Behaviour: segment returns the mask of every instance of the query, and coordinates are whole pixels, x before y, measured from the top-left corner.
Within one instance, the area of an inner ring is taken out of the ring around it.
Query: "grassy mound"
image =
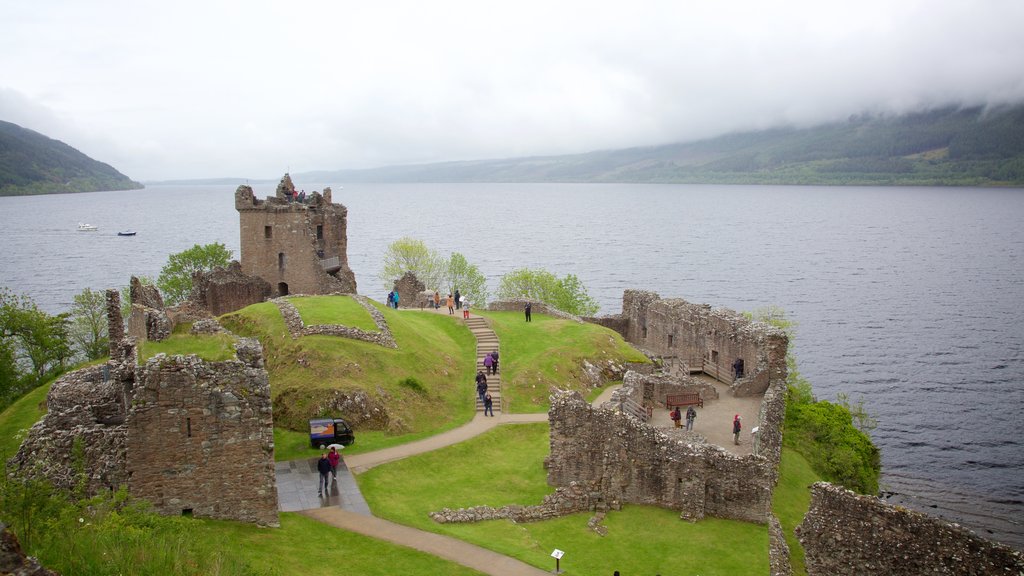
[[[502,397],[513,413],[543,412],[549,410],[549,396],[551,387],[576,390],[586,395],[589,388],[582,376],[582,361],[587,360],[595,364],[605,361],[621,362],[647,362],[646,357],[624,341],[620,335],[604,327],[586,323],[582,324],[535,313],[530,323],[525,323],[521,312],[485,312],[480,315],[488,319],[501,344]]]
[[[375,515],[425,530],[446,534],[513,557],[543,569],[554,568],[550,552],[557,547],[567,553],[560,566],[570,574],[608,574],[616,568],[630,574],[699,574],[706,575],[761,574],[768,573],[768,539],[766,526],[711,518],[695,523],[680,521],[677,512],[646,506],[626,506],[623,510],[610,512],[604,522],[609,534],[603,538],[588,528],[589,512],[541,522],[516,524],[508,521],[491,521],[473,524],[437,524],[428,517],[430,511],[476,505],[536,504],[553,489],[546,485],[543,461],[548,452],[548,428],[546,424],[502,426],[480,436],[453,446],[373,468],[357,477],[360,488]]]
[[[399,347],[395,350],[365,342],[333,336],[306,336],[293,340],[288,333],[278,308],[272,303],[260,303],[220,318],[224,326],[237,334],[258,338],[263,346],[274,402],[276,449],[278,459],[309,456],[307,419],[322,416],[342,416],[350,419],[357,432],[357,444],[347,449],[350,453],[386,447],[457,426],[471,419],[474,412],[473,396],[475,356],[475,339],[462,324],[447,316],[379,307]],[[372,324],[369,314],[348,296],[325,296],[292,299],[306,322],[336,322],[362,314]]]
[[[311,296],[298,298],[289,298],[288,300],[299,312],[303,321],[307,326],[322,325],[343,325],[373,332],[379,331],[370,314],[355,300],[348,297],[326,296]]]

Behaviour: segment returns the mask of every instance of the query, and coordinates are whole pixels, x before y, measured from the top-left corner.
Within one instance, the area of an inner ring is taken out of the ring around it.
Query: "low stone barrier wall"
[[[580,485],[574,483],[568,487],[557,488],[555,493],[545,496],[541,504],[533,506],[508,505],[497,508],[489,506],[479,506],[454,510],[446,508],[430,514],[431,518],[437,523],[465,523],[499,519],[507,519],[516,522],[532,522],[546,520],[583,511],[601,511],[609,509],[610,504],[605,502],[601,494],[588,492]],[[616,504],[614,509],[620,509]]]
[[[486,309],[489,311],[511,311],[523,313],[527,302],[531,303],[531,314],[543,314],[579,323],[583,323],[583,319],[579,317],[560,310],[543,302],[521,298],[507,300],[495,301],[488,304]]]
[[[340,325],[321,325],[307,326],[303,323],[300,312],[287,300],[290,298],[303,297],[303,295],[295,295],[277,298],[271,300],[280,310],[286,326],[293,340],[302,336],[317,335],[335,336],[368,342],[390,348],[398,347],[382,313],[374,307],[366,297],[354,294],[343,294],[352,298],[362,306],[370,314],[380,332],[369,332],[359,328]]]
[[[809,576],[830,576],[839,574],[855,576],[872,576],[883,574],[890,576],[947,575],[967,576],[1024,574],[1024,560],[1021,553],[1010,548],[984,539],[963,528],[915,511],[889,505],[874,497],[860,496],[842,488],[825,483],[815,483],[812,488],[810,509],[796,532],[806,554],[805,561]]]

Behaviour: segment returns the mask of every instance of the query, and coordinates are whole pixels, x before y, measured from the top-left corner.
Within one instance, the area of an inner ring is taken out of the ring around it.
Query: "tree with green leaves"
[[[195,272],[212,270],[219,267],[227,267],[232,257],[232,252],[221,243],[212,243],[204,245],[196,245],[182,252],[170,255],[168,262],[161,270],[156,283],[161,292],[166,305],[171,306],[181,303],[188,298],[192,288],[192,277]]]
[[[598,311],[599,305],[588,293],[582,282],[571,273],[560,279],[547,270],[521,268],[506,274],[501,278],[498,290],[498,297],[503,299],[524,298],[541,301],[564,312],[580,316],[592,316]]]
[[[105,356],[109,353],[108,328],[106,313],[106,299],[104,293],[86,288],[74,297],[70,317],[70,337],[80,353],[88,360],[95,360]]]
[[[470,264],[462,254],[453,252],[447,261],[446,272],[446,277],[448,284],[448,293],[454,293],[456,289],[469,300],[473,305],[482,307],[489,301],[490,295],[487,289],[486,279],[475,264]]]
[[[68,318],[66,314],[50,315],[43,311],[27,296],[16,296],[5,288],[0,288],[0,340],[4,341],[4,346],[14,358],[14,372],[19,375],[19,382],[12,387],[15,394],[41,383],[46,378],[62,371],[73,355],[68,336]],[[22,374],[21,366],[31,366],[31,372]],[[3,374],[10,372],[10,367],[0,370]]]
[[[393,283],[407,272],[411,272],[431,290],[439,289],[446,274],[447,263],[436,251],[429,249],[423,241],[409,237],[403,237],[391,243],[386,250],[383,259],[383,266],[379,277],[382,281],[385,289],[389,290],[393,287]]]

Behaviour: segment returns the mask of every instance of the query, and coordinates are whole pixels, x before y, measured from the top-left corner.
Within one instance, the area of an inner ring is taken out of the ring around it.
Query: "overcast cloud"
[[[566,153],[693,140],[733,131],[838,120],[859,112],[896,113],[949,104],[998,104],[1024,101],[1024,3],[1019,0],[630,2],[356,2],[304,0],[294,2],[5,0],[0,5],[0,117],[63,141],[139,180],[225,176],[273,179],[285,171],[371,167],[392,164]]]

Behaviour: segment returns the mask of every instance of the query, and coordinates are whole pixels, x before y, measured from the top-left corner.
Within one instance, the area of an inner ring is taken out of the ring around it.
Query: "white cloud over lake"
[[[63,141],[137,179],[229,176],[259,178],[309,170],[369,167],[390,164],[564,153],[692,140],[733,131],[838,120],[859,112],[895,113],[951,104],[995,104],[1024,101],[1024,3],[1017,0],[800,2],[371,2],[77,1],[41,0],[0,4],[0,117]]]

